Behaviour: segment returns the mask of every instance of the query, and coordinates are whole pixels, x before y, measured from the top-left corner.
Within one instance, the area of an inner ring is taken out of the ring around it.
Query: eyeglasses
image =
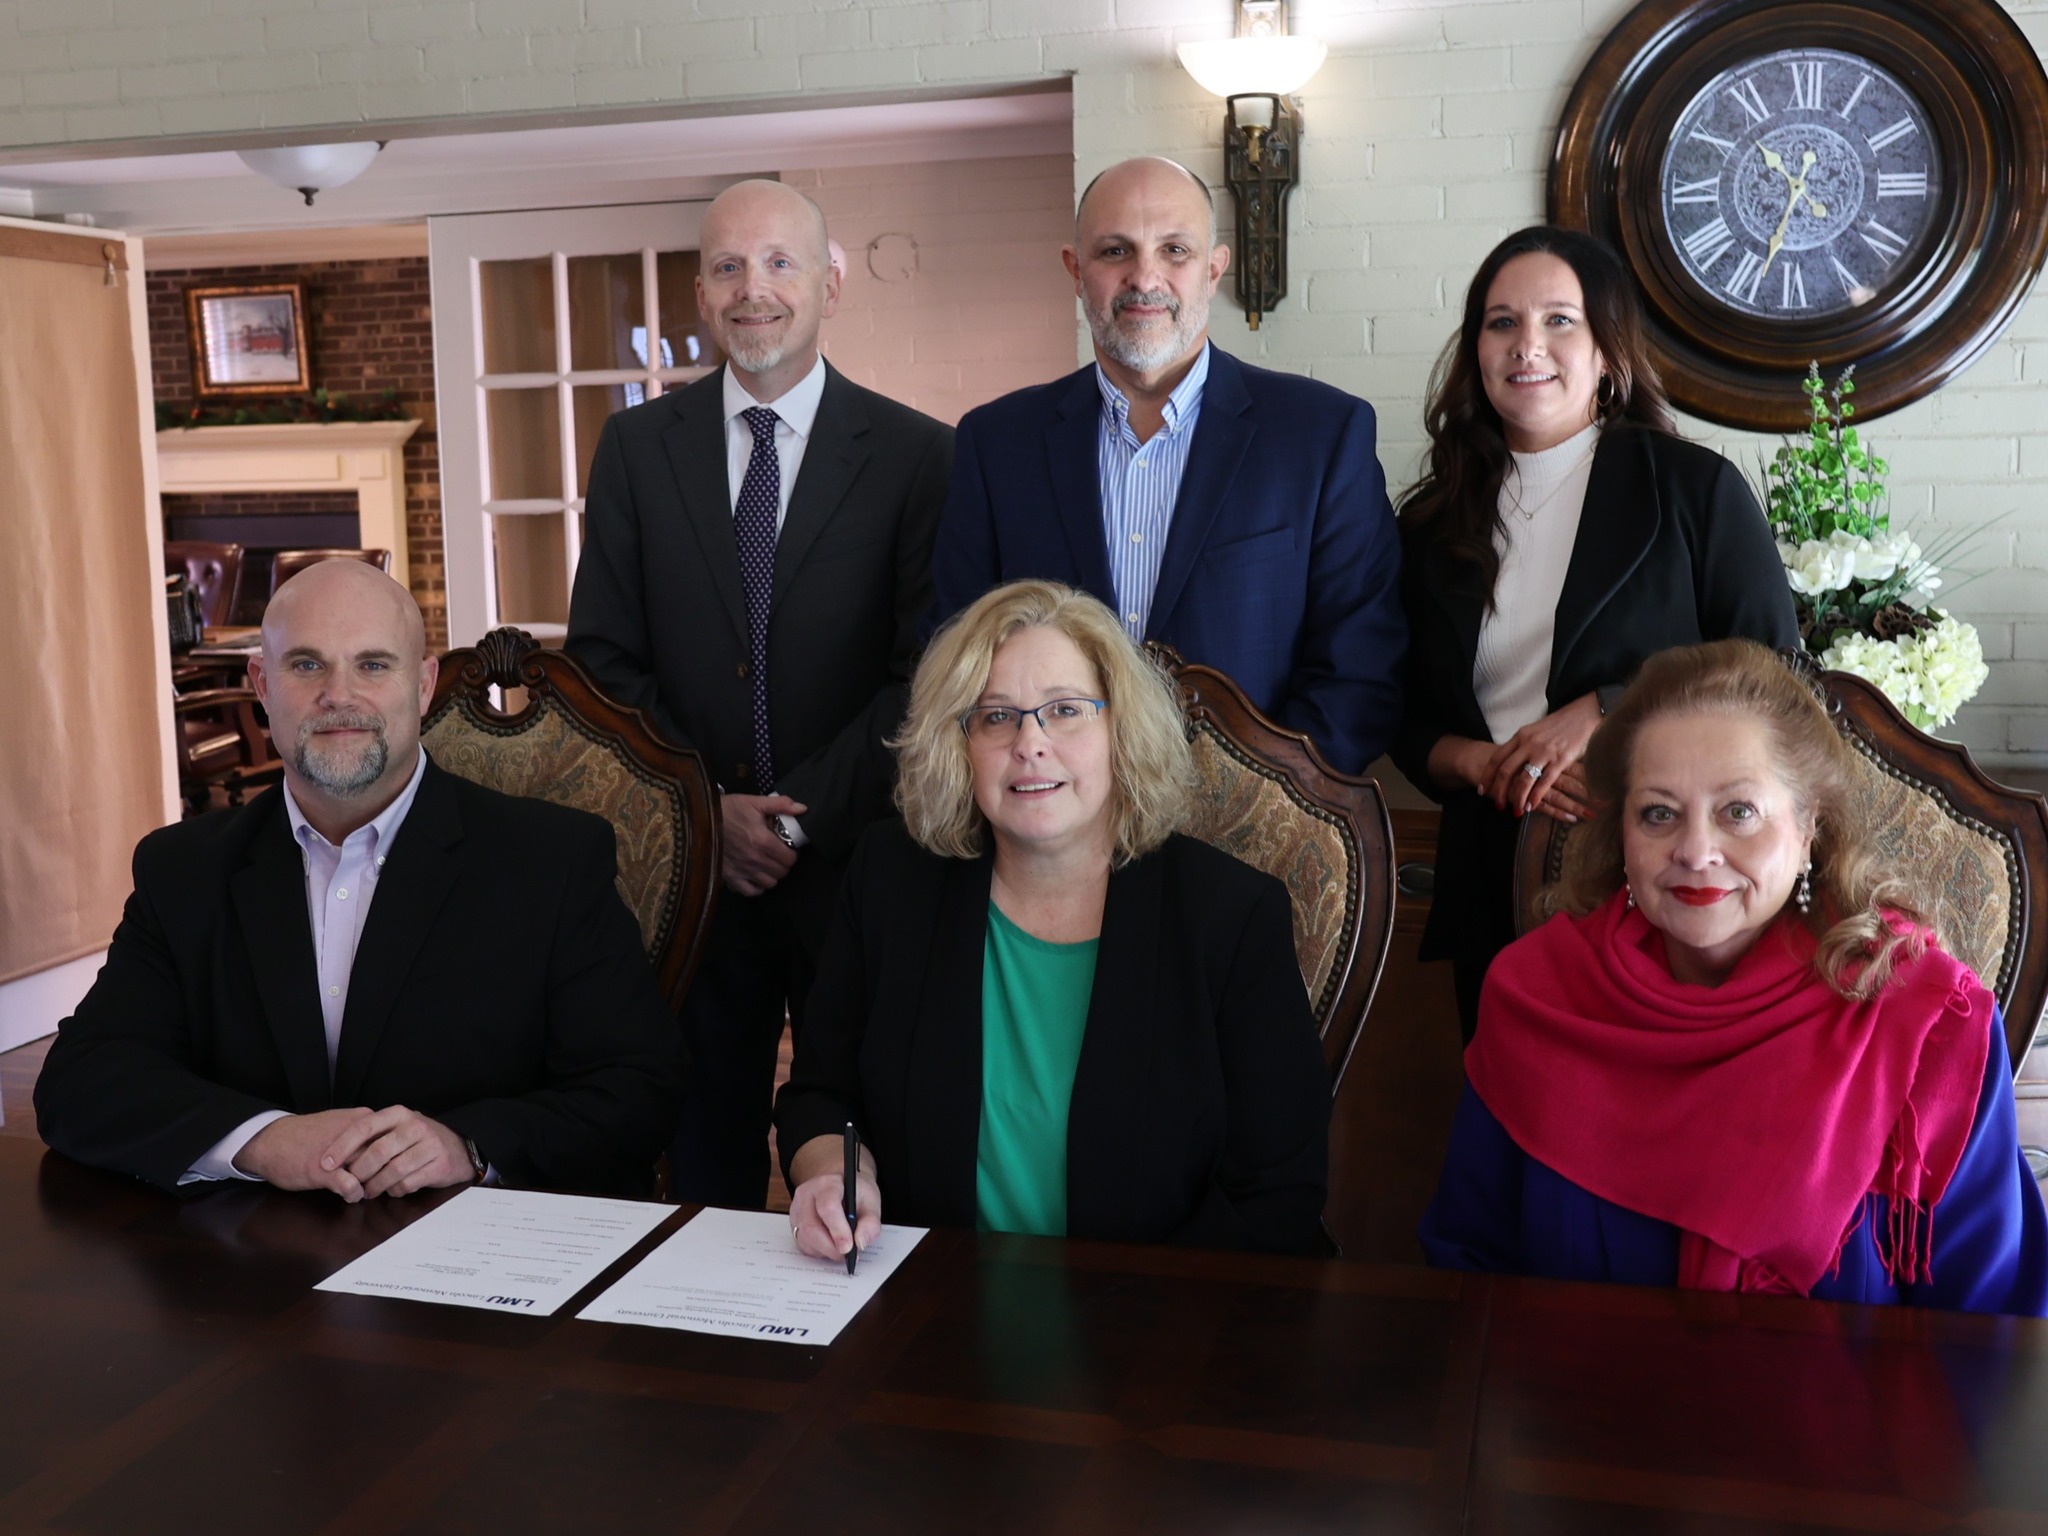
[[[1093,722],[1107,705],[1105,700],[1085,698],[1062,698],[1049,701],[1031,710],[1002,705],[975,707],[958,717],[961,728],[971,741],[1007,744],[1020,734],[1026,717],[1035,720],[1043,732],[1053,738],[1073,736]]]

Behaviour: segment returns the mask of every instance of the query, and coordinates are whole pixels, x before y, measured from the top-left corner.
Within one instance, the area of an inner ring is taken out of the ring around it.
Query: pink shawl
[[[1784,917],[1765,933],[1718,988],[1677,983],[1668,971],[1661,934],[1618,895],[1584,919],[1557,917],[1504,950],[1489,969],[1466,1069],[1475,1091],[1522,1150],[1595,1195],[1681,1229],[1679,1283],[1692,1289],[1806,1292],[1836,1266],[1873,1193],[1889,1198],[1888,1229],[1875,1237],[1889,1276],[1902,1283],[1931,1275],[1932,1211],[1956,1170],[1969,1137],[1985,1065],[1993,998],[1967,968],[1929,943],[1918,959],[1903,960],[1875,999],[1842,998],[1813,969],[1814,940],[1802,924]]]

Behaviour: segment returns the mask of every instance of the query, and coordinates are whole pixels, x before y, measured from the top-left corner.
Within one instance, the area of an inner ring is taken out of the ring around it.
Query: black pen
[[[849,1231],[850,1245],[844,1258],[848,1275],[855,1274],[858,1256],[858,1245],[854,1238],[857,1228],[857,1184],[859,1140],[854,1124],[849,1120],[844,1129],[844,1173],[843,1208]]]

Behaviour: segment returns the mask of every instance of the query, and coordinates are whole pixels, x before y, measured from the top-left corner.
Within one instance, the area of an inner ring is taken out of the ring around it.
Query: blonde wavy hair
[[[1753,640],[1731,639],[1668,650],[1651,657],[1594,734],[1582,765],[1596,814],[1579,834],[1589,845],[1575,877],[1545,889],[1540,899],[1544,910],[1586,915],[1625,883],[1621,827],[1635,746],[1643,727],[1663,717],[1722,713],[1752,720],[1765,727],[1772,762],[1802,819],[1814,826],[1811,908],[1802,918],[1819,941],[1813,964],[1821,979],[1843,997],[1866,998],[1881,992],[1897,963],[1920,953],[1927,927],[1939,931],[1939,893],[1918,888],[1911,872],[1888,867],[1865,832],[1848,816],[1853,756],[1812,689],[1774,652]]]
[[[1048,581],[1021,581],[992,589],[937,632],[914,675],[907,719],[889,743],[899,755],[895,800],[913,840],[935,854],[963,859],[981,855],[986,822],[974,798],[972,769],[960,717],[981,699],[999,646],[1022,629],[1044,627],[1065,635],[1093,667],[1100,685],[1111,742],[1113,866],[1118,868],[1161,845],[1183,820],[1195,772],[1179,692],[1164,670],[1130,640],[1110,610],[1088,594]]]

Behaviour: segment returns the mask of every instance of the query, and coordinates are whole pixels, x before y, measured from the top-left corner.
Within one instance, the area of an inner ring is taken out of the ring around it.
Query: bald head
[[[729,239],[735,229],[747,229],[765,222],[775,224],[789,243],[799,244],[823,265],[830,266],[829,235],[823,211],[810,198],[783,183],[765,179],[749,179],[730,186],[713,199],[706,212],[699,242],[707,254],[723,239]]]
[[[264,654],[274,663],[289,647],[291,634],[310,617],[316,622],[333,609],[354,610],[360,617],[386,622],[392,649],[415,668],[421,664],[425,650],[424,620],[415,600],[405,587],[373,565],[356,559],[338,558],[310,566],[281,585],[266,607],[262,628]]]
[[[1213,193],[1201,179],[1179,162],[1164,156],[1145,156],[1124,160],[1099,173],[1084,190],[1076,206],[1075,241],[1077,248],[1086,245],[1090,204],[1100,192],[1103,203],[1121,209],[1122,200],[1137,197],[1152,199],[1188,196],[1201,201],[1200,227],[1206,230],[1206,248],[1216,244],[1216,223]],[[1113,224],[1124,216],[1119,212],[1106,215]]]
[[[419,765],[420,722],[431,701],[439,663],[424,655],[424,624],[418,607],[405,587],[370,564],[339,558],[310,567],[280,586],[264,612],[262,656],[250,661],[250,678],[265,707],[293,800],[320,834],[335,844],[373,819],[400,794]]]

